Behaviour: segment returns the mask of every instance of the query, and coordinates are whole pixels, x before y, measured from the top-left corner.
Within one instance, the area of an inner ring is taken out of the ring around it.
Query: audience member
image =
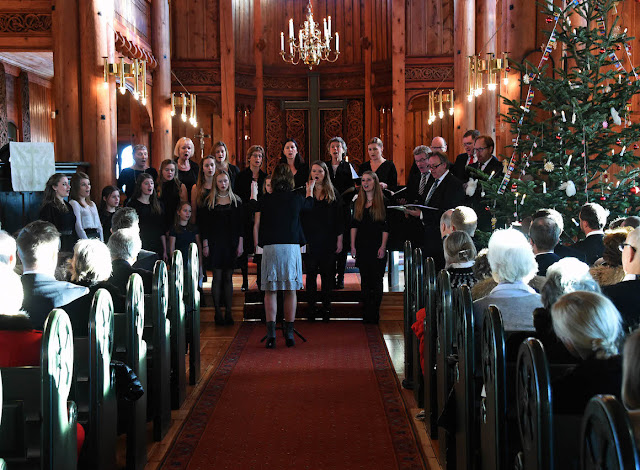
[[[557,210],[548,208],[538,209],[533,215],[532,219],[543,217],[548,217],[552,218],[560,229],[560,235],[561,237],[564,230],[564,221],[562,215]],[[585,263],[586,261],[586,255],[583,253],[559,242],[554,249],[554,253],[558,255],[561,258],[570,257],[574,257]]]
[[[622,361],[618,351],[617,345],[621,332],[621,317],[611,301],[598,293],[581,291],[566,294],[556,301],[551,310],[554,331],[559,339],[578,360],[578,365],[570,370],[564,375],[552,381],[553,412],[559,414],[573,414],[582,415],[589,400],[596,394],[611,394],[620,398],[622,381]]]
[[[553,250],[559,241],[560,233],[560,228],[551,217],[541,217],[533,220],[529,228],[529,235],[530,241],[538,267],[537,275],[542,276],[546,276],[547,268],[561,259]]]
[[[640,217],[636,216],[630,216],[626,218],[625,218],[623,222],[622,223],[622,227],[629,227],[636,228],[640,227]]]
[[[112,224],[110,232],[113,233],[118,230],[128,228],[133,228],[140,235],[139,218],[135,209],[128,207],[124,207],[117,211],[112,218]],[[152,271],[157,260],[159,259],[157,253],[147,250],[141,249],[138,255],[137,260],[133,266],[134,268]]]
[[[619,227],[619,228],[606,230],[603,241],[604,247],[603,255],[590,270],[591,274],[601,287],[618,283],[623,281],[625,275],[622,263],[622,253],[619,246],[626,241],[626,237],[634,229],[631,227]]]
[[[453,211],[451,215],[451,226],[453,231],[462,231],[468,234],[472,238],[474,237],[477,226],[478,218],[476,213],[472,208],[465,206],[457,206]]]
[[[613,230],[617,228],[620,228],[624,222],[626,218],[627,217],[618,217],[610,221],[608,227],[609,230]]]
[[[600,293],[600,288],[589,273],[589,266],[575,258],[564,258],[553,264],[547,269],[546,280],[540,291],[543,307],[535,309],[533,313],[533,322],[536,332],[536,337],[543,343],[548,359],[552,362],[570,362],[570,356],[563,344],[559,341],[554,332],[551,315],[551,308],[558,298],[567,293],[578,291],[587,291]]]
[[[126,296],[128,280],[131,274],[136,273],[140,274],[143,282],[145,293],[150,294],[151,292],[153,275],[152,271],[140,269],[133,267],[142,245],[139,234],[133,227],[129,229],[121,229],[113,232],[108,244],[112,263],[112,274],[108,281],[122,294]]]
[[[442,213],[440,220],[440,234],[443,241],[447,236],[453,232],[451,224],[451,217],[454,209],[449,209]]]
[[[635,229],[627,235],[625,242],[618,246],[622,252],[622,265],[625,274],[623,281],[603,288],[603,292],[615,305],[621,314],[623,331],[627,333],[637,328],[640,322],[640,277],[640,256],[638,252],[640,248],[640,229]]]
[[[0,230],[0,263],[8,266],[12,269],[14,269],[16,265],[16,242],[14,238],[6,232],[4,230]]]
[[[466,232],[460,231],[453,232],[444,239],[443,245],[447,271],[450,273],[451,288],[455,288],[465,284],[471,288],[477,281],[473,272],[473,267],[477,253],[472,239]]]
[[[54,226],[50,223],[38,220],[30,223],[21,230],[17,239],[18,254],[22,260],[23,268],[22,282],[24,298],[22,308],[28,314],[34,329],[43,330],[45,320],[51,310],[58,307],[63,307],[79,297],[88,293],[88,288],[55,279],[54,275],[57,265],[60,240],[60,234]]]
[[[579,216],[581,231],[585,234],[586,238],[572,245],[573,248],[585,254],[587,262],[590,266],[594,265],[597,259],[601,257],[604,249],[603,241],[604,235],[603,230],[606,224],[608,213],[602,206],[596,203],[587,203],[582,206]]]

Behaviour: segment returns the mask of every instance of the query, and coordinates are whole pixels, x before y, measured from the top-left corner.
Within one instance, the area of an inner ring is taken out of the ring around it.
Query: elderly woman
[[[620,397],[622,384],[622,360],[618,352],[617,343],[622,331],[620,314],[611,301],[602,295],[593,292],[580,291],[566,294],[556,301],[551,310],[554,331],[559,339],[578,361],[577,366],[552,382],[553,412],[561,414],[582,414],[589,400],[596,394],[610,394]]]
[[[187,137],[183,137],[178,140],[174,148],[174,153],[177,169],[177,177],[185,186],[187,190],[187,200],[191,200],[191,189],[196,183],[198,178],[199,170],[199,165],[190,159],[194,156],[194,145],[191,139]]]
[[[527,283],[536,274],[538,267],[530,244],[522,233],[514,229],[495,231],[489,240],[487,257],[490,265],[493,279],[498,283],[489,294],[473,302],[475,331],[479,335],[481,330],[485,311],[489,305],[496,305],[501,311],[505,332],[516,331],[528,331],[533,330],[533,310],[542,306],[540,296]]]
[[[547,357],[552,361],[571,361],[567,351],[557,338],[553,330],[551,311],[552,306],[562,295],[577,291],[587,291],[600,293],[600,287],[590,274],[588,265],[572,257],[564,258],[550,266],[547,271],[546,280],[541,289],[541,299],[543,307],[535,309],[533,313],[533,321],[536,332],[536,337],[544,344]]]
[[[462,285],[467,285],[471,287],[477,282],[473,268],[477,254],[475,246],[472,239],[467,233],[460,231],[455,231],[448,235],[444,240],[443,245],[446,264],[446,268],[450,275],[451,288],[458,287]]]

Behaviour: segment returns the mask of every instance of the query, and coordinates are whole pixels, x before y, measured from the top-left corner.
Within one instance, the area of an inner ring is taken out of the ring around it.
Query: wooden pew
[[[200,363],[200,294],[198,290],[199,272],[199,255],[196,243],[191,243],[189,249],[186,267],[184,271],[184,296],[186,315],[186,340],[189,352],[189,381],[190,385],[194,385],[199,381],[201,376]]]
[[[411,315],[412,325],[416,320],[418,311],[425,306],[424,268],[424,264],[421,247],[413,250],[413,274],[414,288],[413,287],[414,297],[413,307]],[[414,334],[412,337],[412,349],[413,381],[414,385],[413,387],[414,397],[419,408],[424,408],[424,380],[420,363],[419,342]]]
[[[413,255],[411,242],[407,240],[404,245],[404,313],[403,317],[404,323],[404,371],[405,377],[402,382],[402,386],[407,389],[413,389],[413,345],[415,336],[411,328],[415,318],[412,319],[412,311],[414,310],[415,296],[413,291],[415,286],[413,279],[414,275],[413,262]]]
[[[183,259],[180,250],[175,250],[173,254],[171,267],[169,273],[169,311],[168,316],[171,328],[170,342],[171,360],[171,409],[179,409],[186,398],[186,368],[185,364],[186,346],[185,319],[185,308],[183,295],[184,289]]]
[[[2,422],[2,403],[3,399],[2,382],[2,375],[0,372],[0,426]],[[6,469],[6,465],[4,459],[0,458],[0,470],[4,470]]]
[[[143,470],[147,460],[146,447],[147,380],[146,343],[143,339],[144,319],[144,294],[142,281],[139,274],[135,273],[130,276],[127,287],[126,308],[124,313],[114,313],[114,359],[122,361],[130,367],[136,374],[145,391],[144,395],[134,402],[118,401],[118,411],[119,429],[124,427],[127,435],[126,452],[127,470]]]
[[[437,381],[436,358],[437,329],[436,312],[436,279],[435,266],[433,258],[429,257],[425,259],[424,270],[425,302],[426,315],[423,326],[425,332],[423,357],[424,361],[424,394],[425,426],[427,431],[432,439],[438,439],[437,412]]]
[[[453,354],[453,330],[454,322],[452,304],[452,294],[449,273],[445,270],[441,270],[437,277],[436,288],[437,295],[436,300],[437,336],[436,345],[437,389],[437,416],[439,417],[442,413],[454,383],[453,370],[451,358]],[[440,425],[438,432],[439,456],[439,463],[443,468],[447,468],[447,460],[452,457],[451,453],[453,449],[453,437]]]
[[[77,410],[74,402],[67,401],[69,394],[73,372],[73,335],[70,321],[66,313],[60,309],[53,309],[45,322],[42,340],[41,366],[5,368],[0,369],[4,380],[2,410],[2,422],[0,426],[0,457],[4,459],[10,468],[60,470],[74,470],[77,466]]]
[[[75,359],[73,380],[71,392],[78,409],[78,420],[84,427],[86,436],[80,459],[81,466],[92,469],[103,470],[116,469],[117,417],[117,405],[115,391],[115,377],[110,366],[112,354],[114,329],[113,318],[113,305],[110,293],[104,289],[98,289],[93,298],[89,319],[88,337],[74,337],[74,351]]]
[[[478,434],[476,414],[476,384],[474,371],[475,367],[474,358],[474,341],[473,306],[470,288],[464,285],[459,288],[455,289],[453,295],[453,305],[456,351],[454,369],[454,389],[456,408],[455,453],[455,468],[459,470],[470,470],[475,468],[476,454]]]
[[[613,395],[598,395],[590,400],[585,412],[582,424],[580,457],[582,470],[593,470],[600,469],[615,470],[640,469],[640,461],[632,427],[627,410]]]
[[[146,303],[145,326],[143,336],[147,345],[147,377],[149,385],[147,399],[147,417],[153,421],[153,437],[155,441],[161,441],[167,433],[171,423],[171,414],[170,369],[171,365],[170,348],[170,322],[167,317],[169,300],[167,271],[165,262],[159,259],[154,266],[152,288],[150,303]]]

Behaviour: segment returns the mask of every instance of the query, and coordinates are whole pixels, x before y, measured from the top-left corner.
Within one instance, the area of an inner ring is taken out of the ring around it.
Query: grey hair
[[[499,283],[504,282],[512,283],[520,281],[527,282],[535,275],[538,269],[537,263],[531,247],[526,238],[522,233],[514,229],[506,229],[494,232],[489,241],[488,248],[488,258],[494,280]]]
[[[97,239],[81,239],[74,245],[74,254],[70,261],[71,280],[75,282],[84,282],[95,283],[107,280],[111,275],[112,269],[110,251],[108,247],[101,241]]]
[[[15,239],[9,234],[5,230],[0,230],[0,263],[3,264],[9,265],[11,261],[12,255],[15,259],[17,247]]]
[[[113,233],[109,239],[108,246],[112,260],[121,259],[125,260],[138,258],[137,257],[142,247],[142,243],[138,232],[134,229],[128,228],[130,229],[120,229]]]
[[[541,289],[540,293],[543,306],[550,311],[552,306],[562,295],[577,291],[588,291],[598,293],[602,292],[599,286],[589,272],[589,266],[575,258],[568,257],[560,260],[549,267],[547,271],[546,280]]]
[[[565,344],[570,345],[583,360],[593,356],[601,360],[618,354],[617,342],[622,332],[621,319],[620,313],[608,298],[598,293],[581,291],[564,294],[552,307],[551,312],[553,327],[557,337]]]
[[[428,157],[430,153],[432,153],[431,148],[425,145],[420,145],[416,147],[415,147],[413,151],[413,153],[414,157],[423,154]]]
[[[444,211],[442,215],[441,214],[440,223],[441,225],[445,225],[449,230],[451,227],[453,210],[449,208],[449,210]]]
[[[21,308],[23,301],[23,287],[19,276],[7,265],[0,265],[0,298],[2,298],[2,302],[0,302],[0,315],[15,315],[21,313]]]

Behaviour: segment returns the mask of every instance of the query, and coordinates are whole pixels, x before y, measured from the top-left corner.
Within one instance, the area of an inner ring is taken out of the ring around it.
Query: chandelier
[[[490,91],[495,91],[498,86],[498,74],[502,72],[504,85],[508,85],[508,74],[510,70],[507,52],[502,52],[503,59],[497,59],[494,53],[488,53],[488,58],[483,60],[479,55],[469,56],[469,79],[467,93],[467,98],[470,103],[474,98],[482,95],[485,86],[483,82],[483,75],[487,75],[486,89]]]
[[[335,32],[335,50],[331,50],[331,42],[332,38],[331,29],[331,17],[323,18],[323,32],[320,31],[318,24],[314,20],[311,2],[310,0],[307,6],[306,20],[299,30],[297,42],[294,33],[294,27],[293,18],[289,18],[289,36],[288,41],[289,47],[288,51],[285,51],[285,44],[284,31],[280,34],[281,44],[281,50],[280,54],[284,61],[296,65],[301,61],[309,67],[310,71],[323,60],[330,62],[335,62],[340,54],[339,49],[339,34]]]

